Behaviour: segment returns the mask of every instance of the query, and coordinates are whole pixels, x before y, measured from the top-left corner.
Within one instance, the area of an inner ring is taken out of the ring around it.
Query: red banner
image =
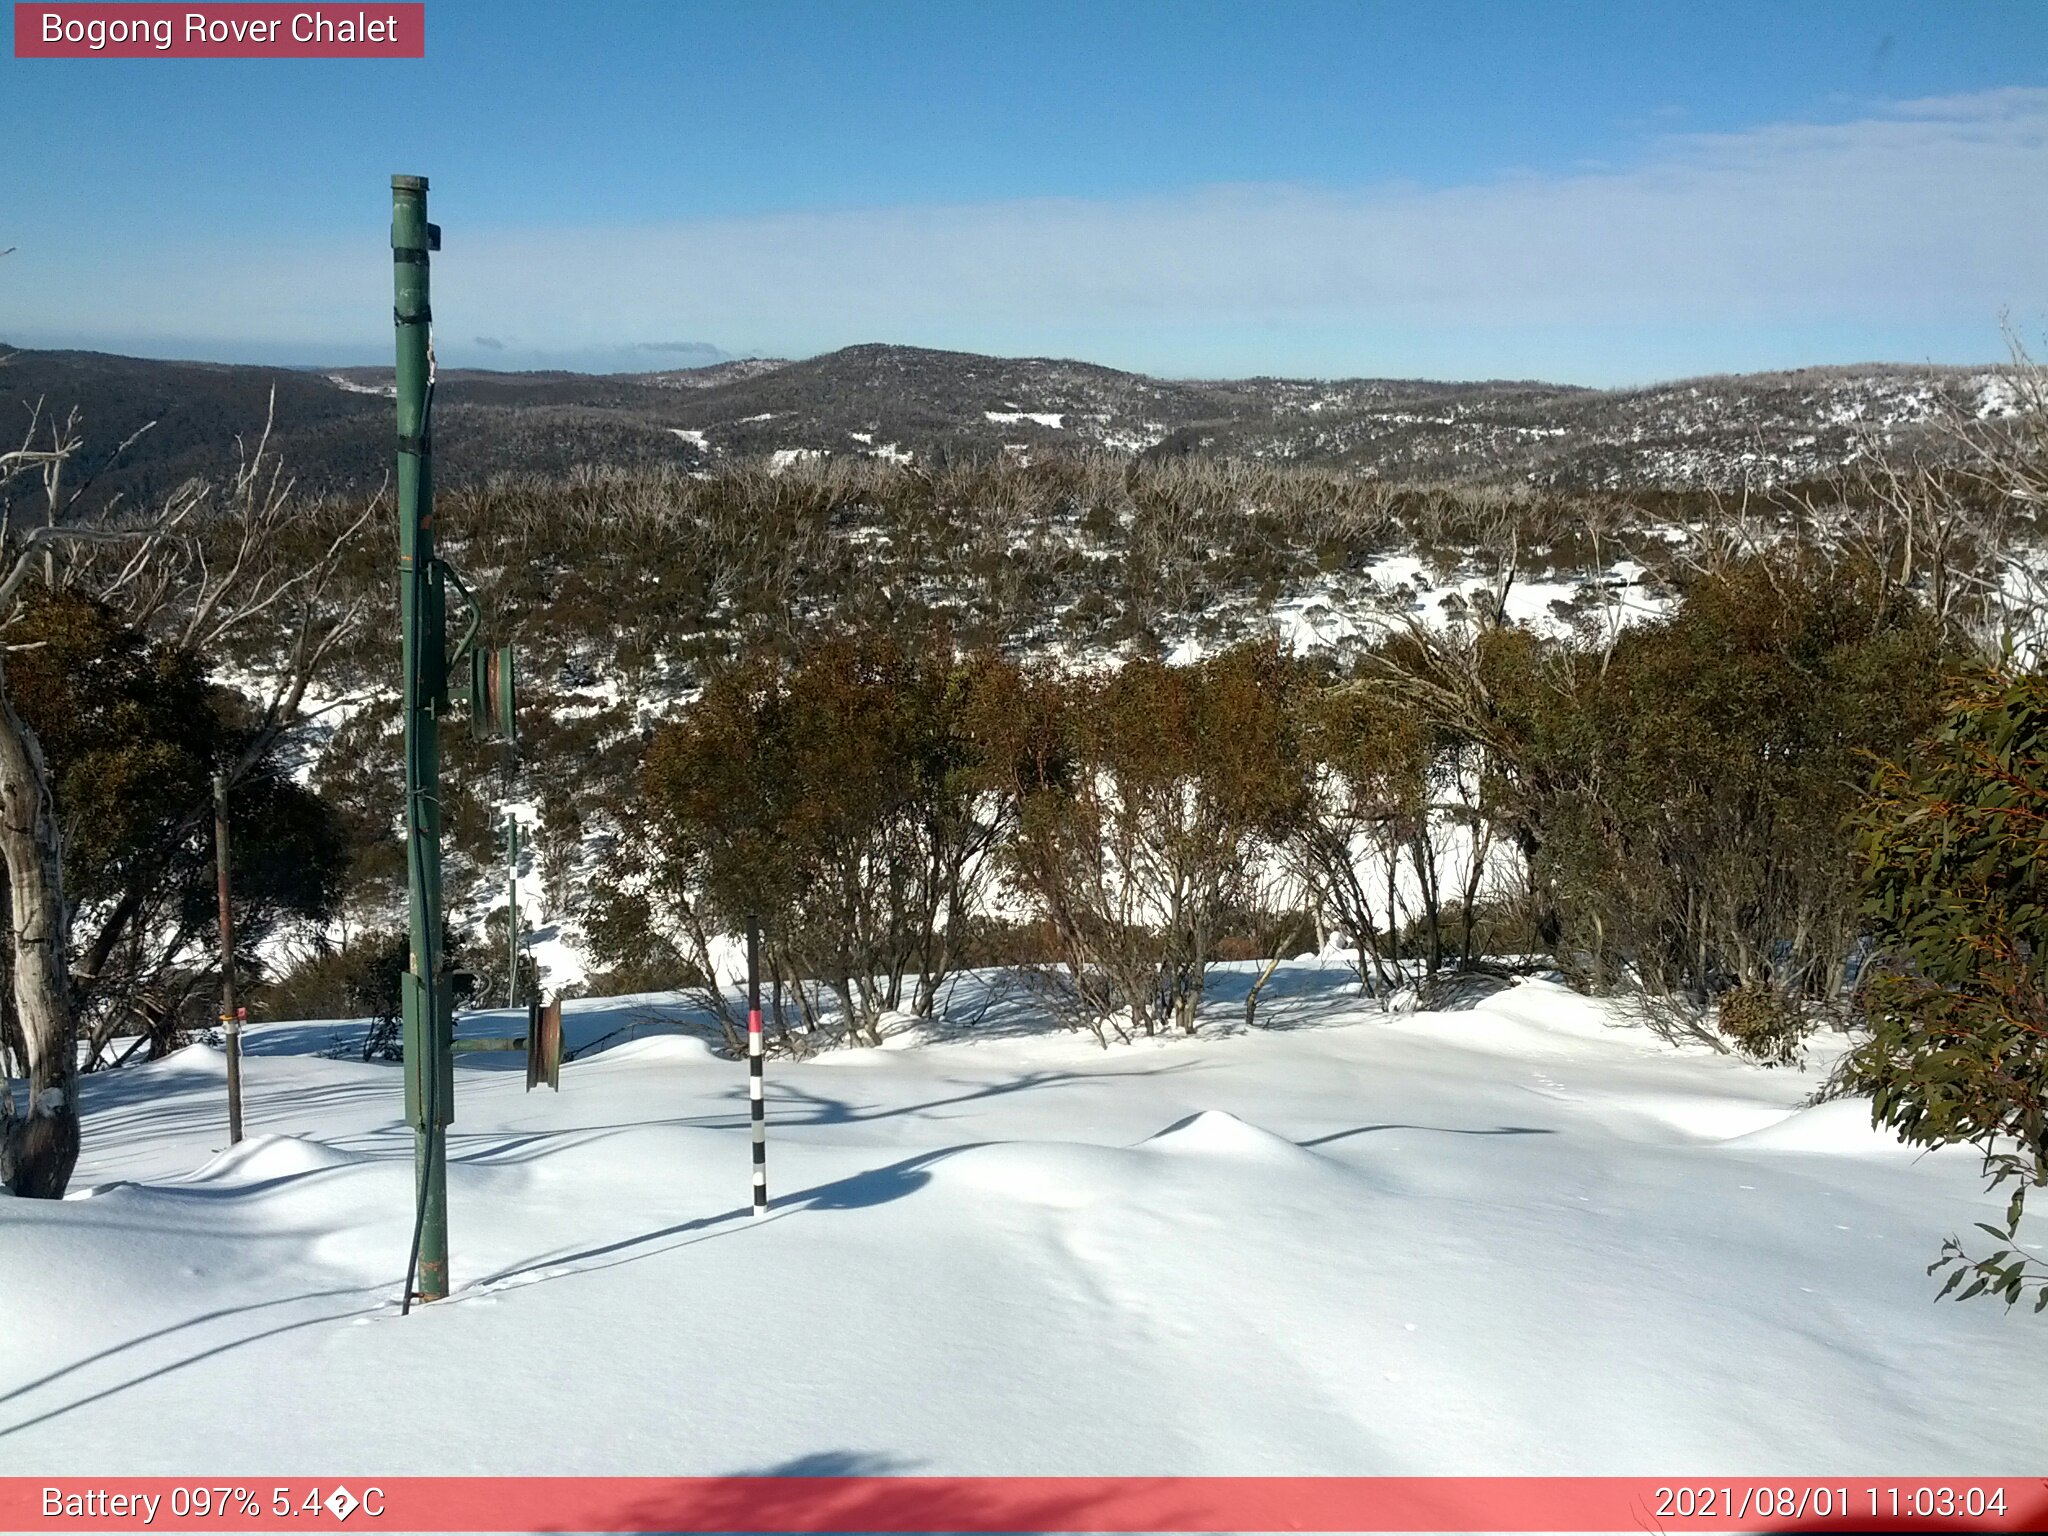
[[[83,1530],[491,1532],[1266,1532],[1715,1532],[2032,1531],[2048,1530],[2048,1479],[1468,1477],[1302,1478],[722,1477],[700,1478],[355,1478],[338,1479],[0,1478],[0,1530]]]
[[[154,3],[17,3],[14,8],[14,49],[16,58],[424,58],[424,3],[380,3],[349,4],[206,3],[186,5]]]

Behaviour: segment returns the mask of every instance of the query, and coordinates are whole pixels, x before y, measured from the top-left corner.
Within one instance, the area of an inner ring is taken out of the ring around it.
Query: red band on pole
[[[748,1018],[748,1027],[750,1032],[759,1033],[762,1027],[762,1015],[760,1009],[756,1008],[750,1010]]]
[[[390,1531],[827,1532],[1333,1532],[2038,1531],[2048,1527],[2048,1478],[1528,1477],[1241,1478],[795,1477],[619,1478],[236,1478],[204,1483],[192,1478],[16,1478],[0,1479],[0,1530],[144,1528],[155,1530],[278,1531],[347,1526]]]

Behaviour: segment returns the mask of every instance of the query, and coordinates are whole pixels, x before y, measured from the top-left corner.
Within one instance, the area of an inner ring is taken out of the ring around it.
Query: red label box
[[[61,3],[14,4],[14,51],[16,58],[424,58],[424,4],[358,0],[354,3],[279,4],[275,3]]]
[[[1702,1536],[1706,1533],[2039,1532],[2048,1528],[2048,1481],[2038,1477],[1991,1478],[1309,1477],[1003,1477],[831,1476],[431,1478],[340,1479],[0,1478],[0,1530],[50,1533],[122,1530],[272,1532],[312,1531],[425,1532],[913,1533],[1570,1532]]]

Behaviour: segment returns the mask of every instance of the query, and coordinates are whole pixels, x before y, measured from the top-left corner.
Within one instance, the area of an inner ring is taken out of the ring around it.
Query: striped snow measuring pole
[[[752,1196],[754,1217],[765,1214],[768,1201],[765,1162],[764,1050],[759,980],[759,919],[749,916],[747,928],[748,988],[748,1059],[752,1146]]]

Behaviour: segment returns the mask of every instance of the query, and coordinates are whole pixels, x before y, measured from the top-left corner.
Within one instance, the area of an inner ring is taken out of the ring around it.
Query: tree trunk
[[[0,1088],[0,1182],[19,1197],[61,1199],[79,1155],[80,1135],[77,1102],[77,1039],[68,986],[61,844],[45,760],[39,742],[8,701],[0,677],[0,859],[4,859],[11,895],[13,1001],[27,1067],[28,1101],[18,1107],[10,1088]]]
[[[1539,941],[1568,973],[1574,969],[1573,958],[1563,953],[1563,924],[1558,908],[1554,888],[1539,876],[1537,861],[1543,845],[1541,835],[1525,821],[1515,823],[1515,838],[1523,860],[1531,901],[1533,925]]]
[[[1467,877],[1462,893],[1461,968],[1470,969],[1474,959],[1473,951],[1476,903],[1492,841],[1490,827],[1482,836],[1480,819],[1475,812],[1472,824],[1472,845]]]
[[[1400,851],[1398,842],[1389,837],[1387,844],[1388,937],[1393,971],[1399,983],[1405,983],[1406,979],[1402,966],[1399,911],[1397,897],[1397,879]]]
[[[839,977],[831,983],[832,990],[839,1000],[843,1018],[846,1037],[856,1046],[870,1044],[863,1031],[862,1021],[855,1000],[854,986],[851,977]]]
[[[1434,977],[1442,968],[1443,950],[1440,916],[1440,892],[1437,866],[1425,811],[1419,821],[1411,847],[1411,856],[1418,876],[1427,944],[1425,963],[1426,976]]]
[[[1261,993],[1281,962],[1281,957],[1277,952],[1267,959],[1248,992],[1245,1005],[1245,1020],[1247,1028],[1254,1027],[1256,1009]]]

